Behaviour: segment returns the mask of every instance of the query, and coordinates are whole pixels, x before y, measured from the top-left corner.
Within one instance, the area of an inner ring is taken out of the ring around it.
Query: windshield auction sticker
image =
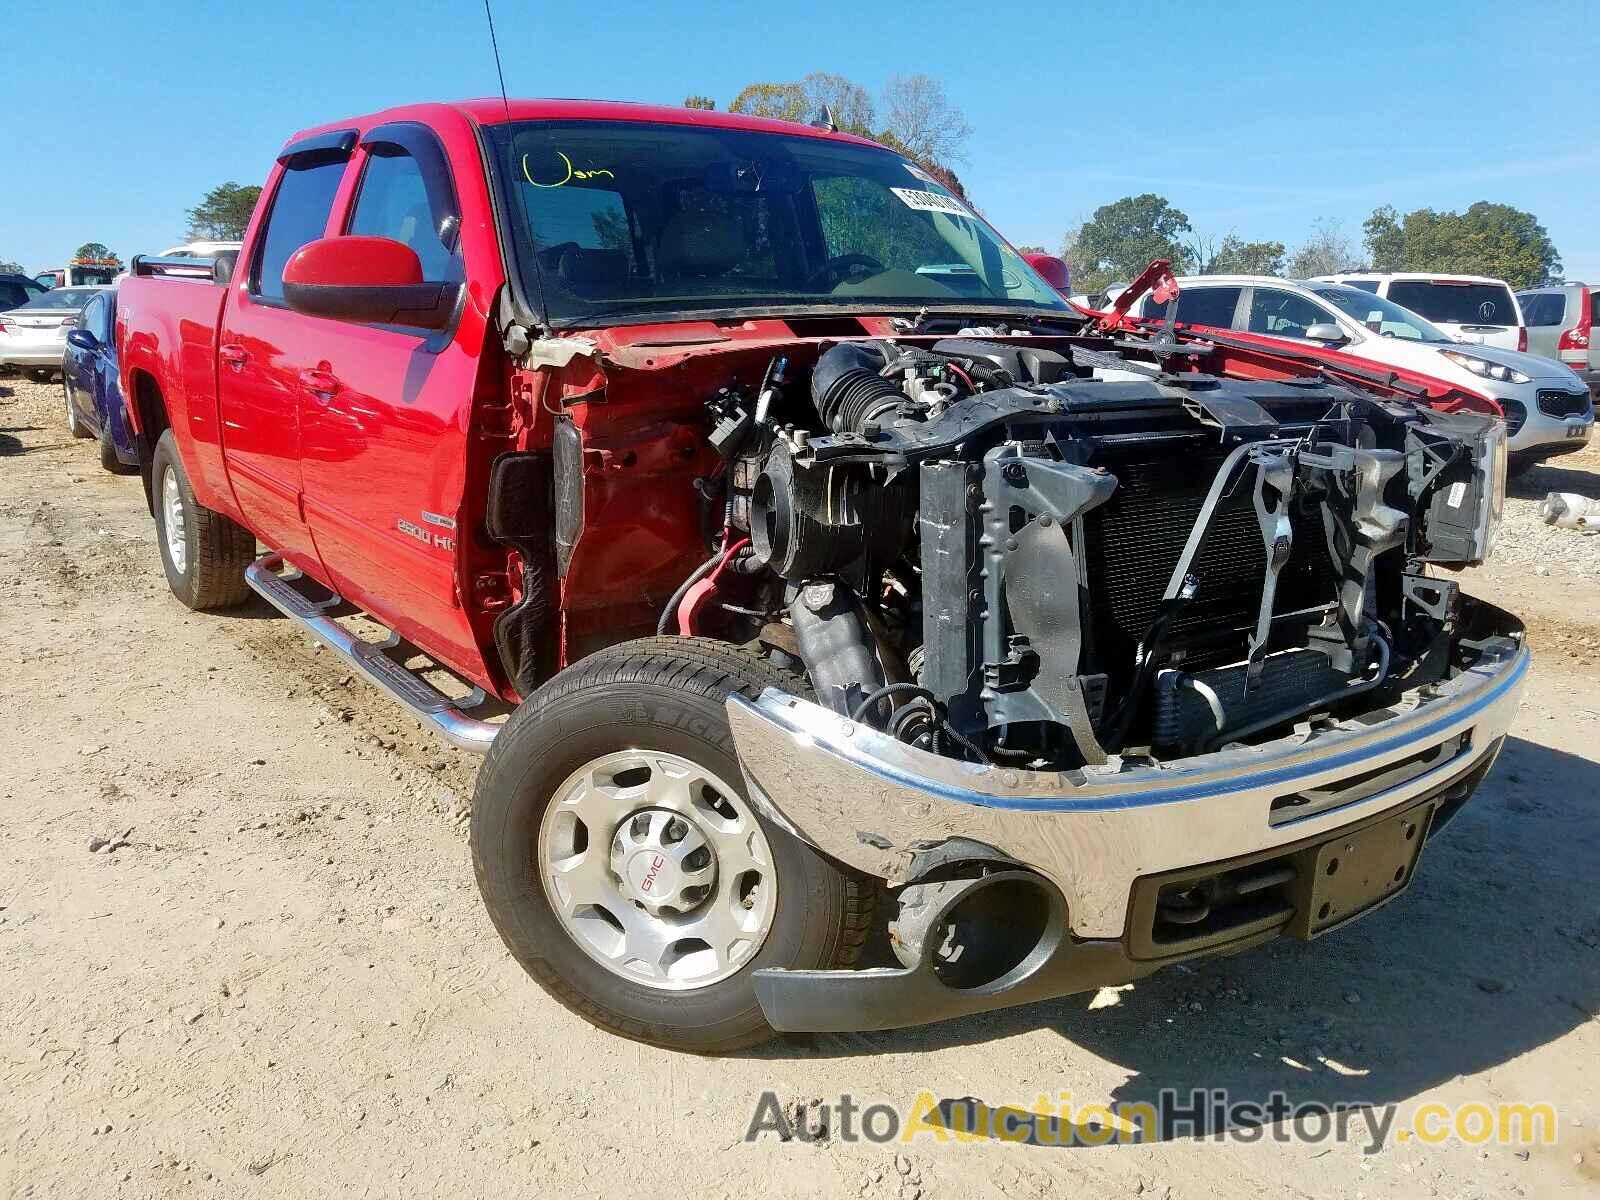
[[[916,210],[933,212],[962,217],[972,217],[971,212],[952,196],[930,191],[894,187],[888,189],[908,207]]]

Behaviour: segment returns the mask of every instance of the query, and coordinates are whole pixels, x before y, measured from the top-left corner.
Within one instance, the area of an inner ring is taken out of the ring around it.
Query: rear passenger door
[[[305,507],[320,556],[337,590],[400,633],[458,661],[471,661],[474,642],[456,591],[456,524],[469,454],[463,441],[483,347],[481,331],[468,337],[458,316],[445,330],[325,320],[294,365],[324,383],[300,394]],[[406,121],[374,128],[363,135],[354,168],[358,175],[341,233],[399,240],[417,253],[425,280],[460,283],[464,278],[459,195],[445,151],[429,128]]]
[[[254,238],[249,265],[234,276],[218,339],[217,379],[225,460],[237,500],[249,524],[263,542],[319,576],[314,545],[302,511],[301,441],[300,412],[308,383],[300,378],[301,365],[333,322],[294,313],[285,304],[281,271],[294,250],[326,233],[336,195],[351,156],[356,134],[320,135],[288,147],[280,158],[269,207]]]
[[[1243,290],[1240,286],[1227,285],[1205,286],[1184,286],[1179,296],[1175,320],[1179,323],[1212,327],[1225,330],[1235,327],[1235,318]],[[1158,306],[1152,308],[1148,315],[1161,319],[1165,311]]]

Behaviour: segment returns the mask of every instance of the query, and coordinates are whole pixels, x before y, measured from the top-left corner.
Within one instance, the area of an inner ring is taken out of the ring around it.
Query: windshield
[[[1054,312],[1070,311],[1055,291],[979,217],[928,174],[889,151],[811,137],[630,122],[540,122],[493,126],[488,133],[511,191],[511,235],[527,292],[542,299],[550,319],[574,325],[595,318],[773,307],[881,309],[979,305]]]
[[[1396,303],[1420,313],[1431,320],[1463,324],[1491,324],[1515,326],[1519,323],[1518,311],[1509,289],[1503,284],[1481,283],[1452,283],[1427,280],[1395,280],[1389,284],[1388,297]]]
[[[1405,340],[1429,343],[1453,342],[1451,338],[1417,314],[1390,301],[1356,288],[1342,285],[1328,285],[1311,288],[1313,292],[1336,307],[1372,332]]]
[[[100,289],[94,288],[56,288],[31,297],[19,307],[27,309],[78,309],[87,303],[89,299],[98,293]]]

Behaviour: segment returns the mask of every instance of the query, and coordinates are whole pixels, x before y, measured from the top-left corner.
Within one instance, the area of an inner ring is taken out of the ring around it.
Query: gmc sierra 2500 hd
[[[473,798],[472,850],[483,901],[508,947],[550,994],[604,1029],[708,1053],[753,1044],[777,1030],[849,1030],[914,1024],[1134,979],[1186,957],[1327,932],[1393,898],[1495,760],[1530,667],[1519,624],[1441,575],[1489,554],[1504,488],[1504,425],[1450,385],[1306,351],[1073,309],[968,205],[897,153],[831,130],[715,113],[598,103],[495,100],[402,108],[297,134],[280,152],[241,248],[197,281],[194,260],[138,260],[119,304],[119,352],[165,570],[176,597],[196,610],[240,602],[252,588],[456,744],[488,752]],[[881,920],[900,965],[861,965],[862,946]],[[393,636],[363,640],[349,613],[368,613]]]

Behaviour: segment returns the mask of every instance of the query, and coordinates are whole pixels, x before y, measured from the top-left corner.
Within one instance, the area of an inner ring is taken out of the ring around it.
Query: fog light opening
[[[932,970],[943,985],[962,990],[983,987],[1005,977],[1022,965],[1048,934],[1052,909],[1051,897],[1043,886],[1025,879],[1011,878],[971,890],[942,916],[930,934]]]

